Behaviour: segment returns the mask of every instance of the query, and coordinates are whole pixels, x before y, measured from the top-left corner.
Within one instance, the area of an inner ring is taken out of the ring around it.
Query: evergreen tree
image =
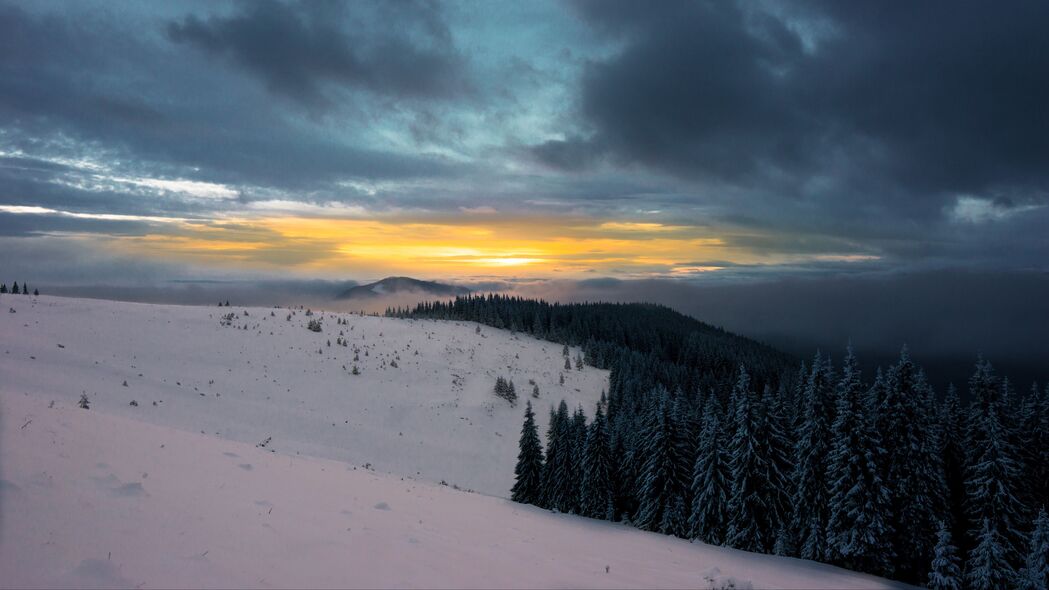
[[[880,443],[864,405],[864,391],[856,358],[850,345],[845,358],[836,390],[836,414],[832,429],[831,447],[828,458],[829,499],[830,511],[827,531],[828,557],[832,562],[857,570],[884,576],[891,574],[893,559],[888,541],[891,533],[888,523],[889,497],[880,475]]]
[[[677,536],[683,538],[687,537],[687,518],[685,514],[685,501],[679,494],[670,503],[668,507],[664,511],[660,528],[660,532],[667,535]]]
[[[762,453],[759,437],[762,430],[760,401],[752,389],[747,371],[742,365],[731,397],[732,417],[730,425],[732,434],[728,446],[730,477],[730,489],[728,501],[728,527],[726,538],[726,545],[748,551],[763,552],[771,548],[774,532],[770,527],[767,496],[763,494],[766,474],[768,470],[767,459]]]
[[[0,283],[0,294],[4,294],[8,293],[8,289],[6,285],[6,283],[2,283],[1,285]]]
[[[80,397],[78,402],[78,406],[82,409],[90,409],[89,401],[88,397],[85,392]]]
[[[1028,541],[1028,551],[1024,566],[1019,575],[1019,586],[1021,590],[1047,590],[1049,586],[1049,517],[1043,507],[1039,513],[1035,521],[1033,530]]]
[[[543,478],[541,506],[547,508],[554,509],[555,467],[562,456],[558,448],[560,442],[559,435],[561,417],[552,405],[550,409],[546,437],[546,451],[543,469]],[[567,415],[567,405],[563,403]]]
[[[585,447],[588,429],[584,412],[580,405],[573,414],[569,436],[572,440],[572,451],[571,462],[572,468],[570,474],[571,480],[570,484],[571,502],[570,510],[575,513],[580,513],[581,488],[584,471],[584,465]]]
[[[941,407],[940,416],[941,442],[941,452],[946,487],[948,523],[953,541],[964,550],[969,549],[967,519],[965,510],[966,500],[965,484],[966,442],[967,430],[965,416],[962,411],[956,388],[950,384]]]
[[[957,549],[951,542],[951,533],[946,524],[942,524],[937,536],[937,543],[935,547],[935,552],[928,579],[927,587],[933,590],[961,590],[962,579],[959,559],[957,555]]]
[[[13,285],[12,290],[12,294],[20,294],[20,291],[19,286],[17,282],[14,282]]]
[[[513,501],[529,504],[540,504],[542,495],[543,451],[539,438],[531,403],[527,401],[524,421],[520,438],[518,460],[515,469],[515,483],[511,491],[511,497]]]
[[[607,423],[602,406],[598,404],[594,418],[587,430],[582,470],[583,474],[580,495],[581,514],[593,518],[612,520],[614,516],[613,501],[612,474],[613,469],[609,443],[609,436]]]
[[[1023,509],[1017,496],[1021,474],[1017,453],[1004,419],[1005,407],[1004,391],[997,382],[990,363],[981,359],[970,381],[970,391],[973,402],[970,419],[971,429],[970,440],[971,456],[966,474],[966,489],[971,522],[978,523],[983,528],[973,531],[975,537],[979,532],[981,544],[988,533],[984,529],[991,528],[997,549],[1010,564],[1019,565],[1019,550],[1022,545],[1023,535],[1019,529]]]
[[[567,408],[567,404],[562,400],[559,405],[556,415],[551,424],[552,436],[547,448],[547,482],[546,490],[548,494],[547,501],[549,507],[563,513],[570,513],[574,508],[578,495],[578,488],[574,486],[574,467],[573,463],[574,447],[573,424]]]
[[[879,433],[886,451],[886,458],[881,477],[890,494],[889,525],[893,531],[891,551],[895,558],[897,576],[905,581],[917,583],[926,579],[933,558],[934,544],[940,521],[946,520],[941,508],[945,505],[942,465],[939,459],[939,443],[934,430],[929,401],[931,393],[920,368],[914,365],[905,346],[897,363],[891,367],[885,377],[884,393],[877,416]]]
[[[1003,540],[996,527],[992,526],[990,520],[985,518],[977,536],[977,545],[971,554],[967,563],[967,570],[965,575],[966,587],[972,590],[994,590],[1013,587],[1015,580],[1015,573],[1006,555],[1007,552],[1003,544]]]
[[[768,446],[768,473],[766,480],[771,525],[775,531],[783,530],[790,525],[792,517],[791,492],[791,474],[793,467],[793,454],[794,442],[789,434],[791,421],[787,406],[789,398],[786,386],[781,384],[776,394],[766,391],[764,404],[765,414],[765,435]]]
[[[652,400],[644,418],[639,449],[643,461],[638,488],[639,510],[636,525],[647,530],[658,531],[663,521],[663,513],[680,494],[685,487],[688,477],[681,469],[683,449],[678,445],[680,437],[675,433],[668,392],[660,386],[651,395]]]
[[[831,435],[830,428],[834,416],[833,407],[834,373],[830,360],[817,352],[803,393],[802,406],[797,428],[798,434],[795,450],[795,466],[792,476],[794,490],[793,503],[794,510],[791,530],[798,547],[799,557],[820,561],[826,560],[827,550],[825,535],[829,518],[828,496],[829,492],[826,469]]]
[[[705,405],[691,484],[692,508],[689,520],[689,538],[698,539],[706,543],[717,545],[724,544],[727,521],[729,483],[731,476],[729,469],[729,458],[725,451],[724,436],[722,432],[720,410],[716,396],[710,395]]]

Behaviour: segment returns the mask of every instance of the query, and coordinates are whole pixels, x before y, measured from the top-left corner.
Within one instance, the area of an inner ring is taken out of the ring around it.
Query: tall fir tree
[[[889,541],[892,532],[888,523],[890,498],[880,476],[881,446],[870,417],[865,410],[864,391],[856,358],[850,345],[842,365],[841,374],[836,390],[836,414],[832,429],[831,448],[828,456],[829,502],[830,510],[827,533],[828,557],[830,561],[852,569],[884,576],[891,574],[894,560]]]
[[[941,442],[941,454],[944,472],[947,500],[948,525],[950,529],[952,541],[965,553],[972,545],[969,540],[966,511],[966,499],[965,484],[967,423],[956,388],[951,384],[948,389],[940,410]]]
[[[669,394],[665,388],[659,386],[651,395],[652,401],[649,405],[643,424],[639,449],[643,461],[638,488],[639,507],[636,523],[639,528],[658,532],[663,521],[663,513],[680,494],[688,479],[686,474],[680,471],[684,450],[676,444],[680,439],[674,429]]]
[[[897,576],[904,581],[919,583],[926,579],[932,559],[939,521],[944,520],[942,509],[945,499],[936,495],[942,494],[943,482],[942,464],[939,460],[939,448],[928,406],[930,392],[922,371],[911,359],[905,346],[898,361],[885,374],[884,393],[877,415],[877,428],[887,453],[882,478],[890,497],[889,524],[893,532],[891,549],[896,561]]]
[[[518,459],[515,469],[515,483],[511,491],[511,497],[513,501],[530,504],[540,504],[542,499],[543,453],[531,404],[529,400],[526,404],[525,416],[520,439]]]
[[[598,403],[594,419],[588,427],[584,450],[580,496],[581,514],[589,517],[610,520],[614,519],[612,476],[613,469],[607,422],[602,405]]]
[[[799,557],[825,562],[827,556],[826,532],[829,515],[828,497],[830,493],[826,470],[831,435],[830,430],[834,415],[833,407],[834,373],[830,360],[817,351],[802,396],[802,407],[796,429],[798,434],[795,446],[795,466],[792,475],[794,509],[791,530]]]
[[[984,518],[979,533],[976,537],[977,543],[968,560],[965,578],[967,588],[973,590],[995,590],[1014,587],[1017,580],[1012,565],[1007,557],[1007,551],[1004,546],[1004,540],[998,532],[997,528],[991,524],[990,519]]]
[[[689,538],[696,539],[709,544],[720,545],[724,543],[727,523],[729,484],[731,476],[723,431],[721,424],[721,412],[716,395],[710,395],[704,407],[701,429],[699,435],[691,486],[692,506],[689,518]]]
[[[1018,586],[1020,590],[1047,590],[1049,586],[1049,517],[1043,507],[1035,520],[1034,527],[1029,537],[1026,558],[1022,569],[1019,574]]]
[[[1013,440],[1006,423],[1005,392],[997,381],[990,363],[981,358],[970,381],[970,393],[972,400],[970,420],[970,443],[971,454],[966,475],[966,485],[970,522],[982,528],[973,530],[974,538],[978,533],[981,539],[988,535],[986,528],[990,528],[1004,559],[1014,567],[1019,565],[1023,536],[1019,526],[1022,521],[1023,508],[1017,495],[1020,486],[1021,470]]]
[[[547,501],[548,507],[563,513],[570,513],[574,508],[577,498],[578,491],[574,484],[574,441],[572,420],[568,412],[567,405],[562,399],[551,425],[546,461],[547,487]]]
[[[957,549],[952,543],[950,531],[946,524],[941,524],[937,537],[937,541],[926,587],[932,590],[962,590],[962,578],[959,558],[957,554]]]
[[[751,386],[750,379],[745,367],[741,366],[731,397],[731,436],[728,442],[730,477],[728,504],[728,527],[726,535],[726,545],[736,548],[756,552],[767,552],[771,547],[774,537],[765,487],[768,470],[767,457],[763,452],[764,443],[761,439],[763,428],[761,402]]]
[[[791,418],[788,410],[789,396],[787,387],[782,383],[774,394],[771,389],[766,389],[763,402],[765,412],[764,433],[767,443],[767,467],[766,486],[770,516],[770,525],[773,531],[781,531],[790,526],[793,510],[791,502],[791,478],[793,463],[794,442],[790,435]]]

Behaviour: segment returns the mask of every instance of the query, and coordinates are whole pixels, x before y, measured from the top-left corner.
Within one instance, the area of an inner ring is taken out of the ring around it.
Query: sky
[[[1049,59],[1049,4],[818,2],[389,2],[0,2],[0,247],[14,255],[9,267],[54,283],[158,276],[365,279],[394,274],[465,280],[500,278],[736,280],[764,277],[893,272],[951,268],[1045,272],[1049,258]]]

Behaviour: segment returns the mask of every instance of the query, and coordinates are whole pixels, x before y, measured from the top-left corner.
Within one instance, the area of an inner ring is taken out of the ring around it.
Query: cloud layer
[[[230,272],[373,277],[387,266],[431,276],[565,276],[664,277],[704,282],[943,269],[1045,271],[1049,253],[1049,116],[1049,5],[1043,2],[897,5],[829,2],[598,2],[460,5],[425,2],[236,2],[225,4],[8,3],[0,0],[0,237],[46,240],[57,247],[29,249],[39,266],[58,263],[44,257],[70,239],[93,256],[133,256],[145,267],[184,268],[186,273]],[[461,265],[436,265],[410,248],[449,253],[457,235],[462,240]],[[289,228],[305,224],[322,237],[289,235]],[[472,241],[464,226],[492,237]],[[383,231],[354,233],[378,223]]]

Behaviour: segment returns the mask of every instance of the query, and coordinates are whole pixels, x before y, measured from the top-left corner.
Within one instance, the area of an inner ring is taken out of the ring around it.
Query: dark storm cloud
[[[303,123],[297,114],[286,112],[253,90],[254,80],[230,75],[184,45],[209,32],[222,47],[242,52],[251,31],[240,31],[235,18],[187,16],[176,23],[132,16],[120,21],[84,7],[83,15],[31,11],[26,7],[0,2],[0,112],[5,142],[33,154],[92,150],[141,174],[168,177],[192,176],[195,180],[301,190],[323,188],[345,178],[388,179],[443,177],[460,173],[462,166],[423,154],[393,151],[355,138],[323,133],[317,123]],[[412,30],[427,31],[423,46],[392,34],[377,35],[371,42],[378,56],[368,58],[368,67],[376,71],[363,81],[390,96],[420,99],[442,93],[433,75],[452,83],[462,78],[455,62],[432,22],[436,16],[415,16]],[[335,25],[309,25],[301,18],[265,39],[258,38],[251,42],[268,47],[258,66],[278,77],[277,69],[302,70],[304,93],[323,92],[325,70],[311,72],[304,61],[328,46],[309,46],[308,35],[329,30]],[[247,4],[244,18],[266,19],[278,26],[270,12],[291,11],[282,4]],[[297,61],[275,64],[265,59],[290,53]],[[163,34],[164,29],[184,43],[174,43]],[[411,68],[421,64],[429,72],[413,72]],[[357,116],[381,116],[374,112],[360,112]],[[352,96],[342,96],[353,106]],[[406,6],[398,14],[411,13]]]
[[[382,23],[357,20],[349,31],[340,28],[338,22],[347,18],[337,5],[307,2],[292,4],[270,1],[244,2],[234,15],[202,18],[192,14],[167,26],[167,35],[173,42],[194,46],[212,55],[225,57],[264,81],[270,90],[313,108],[329,108],[333,101],[324,88],[329,84],[364,88],[377,93],[398,98],[462,98],[467,94],[468,86],[464,60],[456,52],[435,5],[406,3],[391,7],[376,7],[395,21]]]
[[[654,4],[579,2],[579,13],[596,29],[624,44],[621,52],[606,60],[593,62],[584,70],[580,113],[593,130],[590,150],[687,178],[773,189],[782,196],[871,201],[924,216],[939,214],[940,204],[922,205],[916,199],[968,192],[993,197],[1049,191],[1049,117],[1044,105],[1049,103],[1049,3],[1019,2],[1003,5],[981,2],[869,3],[839,2],[769,5],[722,2],[663,2]],[[567,169],[576,165],[581,148],[568,142],[559,151],[546,144],[538,150]],[[822,179],[823,189],[811,185],[812,178]]]

